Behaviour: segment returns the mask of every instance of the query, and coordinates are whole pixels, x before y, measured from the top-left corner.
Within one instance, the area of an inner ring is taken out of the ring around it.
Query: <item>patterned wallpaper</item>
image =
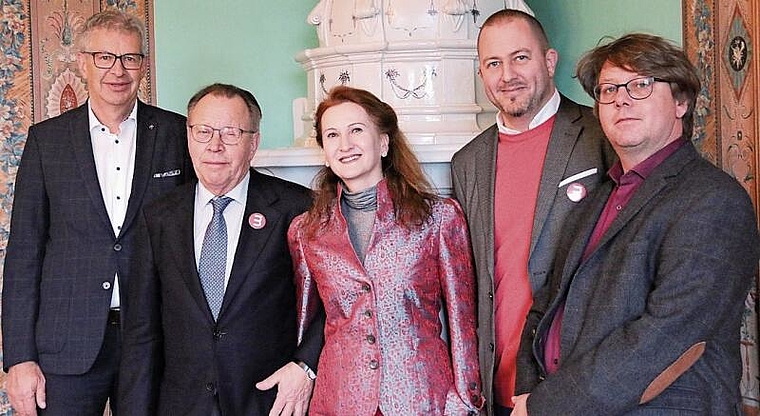
[[[731,175],[746,189],[759,212],[760,185],[757,180],[757,169],[760,122],[756,107],[760,101],[760,91],[757,86],[760,76],[759,61],[751,35],[760,33],[760,0],[683,0],[684,46],[689,57],[699,70],[702,83],[702,88],[695,111],[695,130],[693,139],[705,157]],[[740,345],[744,369],[740,387],[744,397],[745,413],[749,416],[760,415],[760,370],[758,366],[758,321],[757,284],[751,291],[745,302],[745,312]]]

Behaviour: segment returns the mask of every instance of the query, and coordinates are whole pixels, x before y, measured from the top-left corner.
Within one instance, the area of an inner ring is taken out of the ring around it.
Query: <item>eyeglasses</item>
[[[190,127],[192,139],[200,143],[207,143],[212,139],[214,132],[218,132],[221,142],[227,145],[235,145],[239,143],[242,137],[243,133],[247,133],[251,134],[256,133],[256,131],[250,130],[244,130],[240,128],[228,126],[218,129],[202,124],[188,125],[189,129]]]
[[[112,53],[98,51],[96,52],[82,51],[82,53],[90,54],[93,58],[94,65],[100,69],[111,69],[118,59],[126,70],[133,70],[140,69],[142,65],[145,55],[140,53],[131,53],[120,55],[116,55]]]
[[[604,83],[598,84],[593,91],[595,100],[600,104],[609,104],[614,102],[617,96],[618,91],[620,87],[624,87],[631,98],[637,100],[642,100],[647,98],[652,94],[655,82],[671,82],[667,80],[650,76],[648,77],[641,77],[633,79],[625,83],[620,84]]]

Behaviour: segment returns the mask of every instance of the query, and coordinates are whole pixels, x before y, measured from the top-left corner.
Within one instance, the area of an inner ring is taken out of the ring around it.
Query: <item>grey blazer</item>
[[[2,298],[3,364],[5,370],[17,363],[30,360],[38,362],[44,372],[59,374],[82,374],[88,371],[100,351],[105,331],[115,274],[118,270],[123,305],[130,277],[129,263],[134,247],[134,224],[143,205],[195,176],[187,151],[185,117],[138,102],[135,164],[132,188],[125,219],[119,234],[115,235],[101,194],[90,138],[87,104],[31,127],[15,183],[15,195],[11,221],[11,232],[6,255]]]
[[[539,190],[531,240],[530,258],[528,267],[531,286],[534,293],[544,285],[551,268],[563,223],[577,203],[571,201],[565,194],[567,184],[559,185],[565,178],[596,168],[596,173],[571,182],[582,183],[590,192],[598,185],[616,157],[590,108],[578,104],[562,96],[547,150]],[[494,312],[493,298],[494,288],[494,216],[495,174],[498,138],[498,127],[493,125],[475,138],[454,155],[452,162],[452,178],[454,193],[465,211],[472,241],[478,287],[478,331],[481,374],[489,415],[493,406],[492,386],[493,382],[495,337],[493,320]],[[537,369],[530,362],[518,364],[517,391],[529,391],[537,381]]]
[[[732,178],[699,156],[691,143],[687,143],[652,172],[618,215],[585,261],[580,262],[586,245],[613,187],[612,181],[607,182],[585,200],[574,217],[578,222],[568,224],[550,283],[536,295],[522,341],[532,340],[536,362],[543,363],[543,340],[554,314],[543,314],[546,306],[553,310],[564,300],[565,310],[562,324],[560,368],[535,388],[528,400],[529,415],[579,415],[660,414],[742,415],[739,382],[741,377],[740,328],[745,299],[758,267],[760,243],[753,206],[745,190]]]

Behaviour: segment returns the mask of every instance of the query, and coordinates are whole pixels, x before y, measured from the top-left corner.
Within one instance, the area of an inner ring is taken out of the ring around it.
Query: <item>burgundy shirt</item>
[[[682,137],[670,143],[625,173],[619,160],[609,169],[608,174],[616,184],[599,218],[583,254],[582,261],[586,260],[596,247],[602,237],[619,213],[628,203],[636,191],[650,174],[665,160],[685,144],[686,140]],[[544,362],[548,375],[556,372],[559,367],[560,349],[560,333],[565,304],[563,300],[556,310],[551,325],[547,334],[544,352]]]

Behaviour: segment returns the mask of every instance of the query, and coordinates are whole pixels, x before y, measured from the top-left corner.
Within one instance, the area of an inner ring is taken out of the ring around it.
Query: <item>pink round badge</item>
[[[579,183],[575,182],[568,185],[566,190],[566,194],[569,199],[573,202],[578,202],[582,200],[587,195],[587,191],[584,185]]]
[[[260,213],[254,213],[250,215],[249,220],[249,225],[254,229],[259,230],[265,227],[266,223],[266,219],[264,215]]]

